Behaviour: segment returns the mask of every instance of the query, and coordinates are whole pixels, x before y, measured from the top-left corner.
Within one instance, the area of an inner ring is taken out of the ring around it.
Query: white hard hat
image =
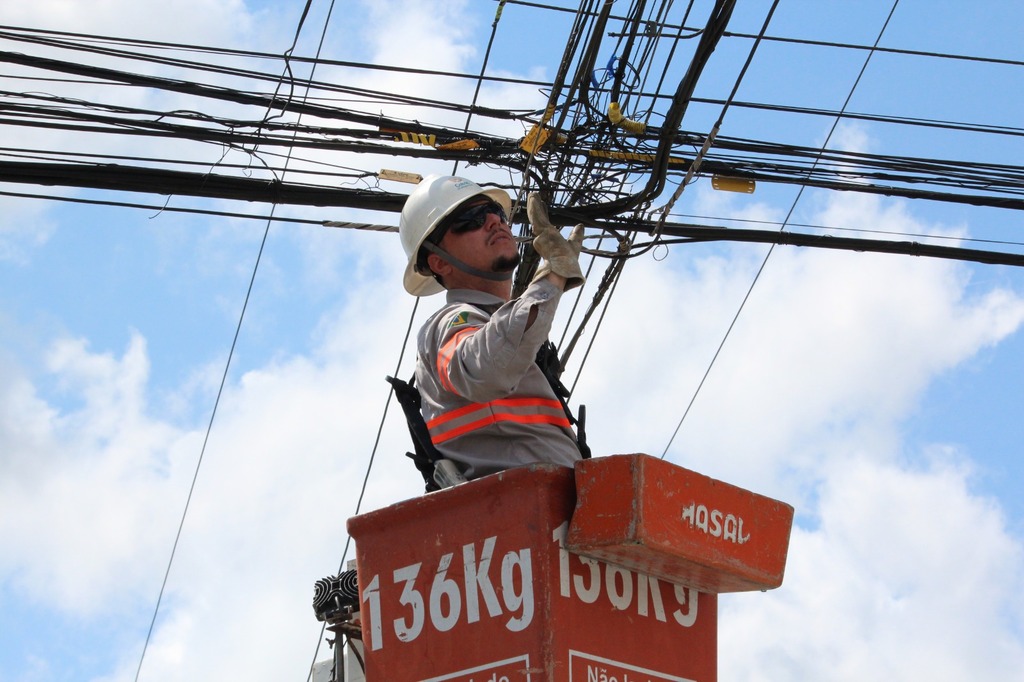
[[[467,179],[452,176],[430,175],[421,181],[405,202],[400,219],[399,232],[403,248],[408,258],[403,281],[405,289],[414,296],[425,296],[443,291],[443,287],[431,276],[420,274],[415,268],[421,246],[438,225],[461,204],[474,196],[483,195],[500,204],[507,214],[511,215],[511,199],[508,193],[500,189],[485,189]]]

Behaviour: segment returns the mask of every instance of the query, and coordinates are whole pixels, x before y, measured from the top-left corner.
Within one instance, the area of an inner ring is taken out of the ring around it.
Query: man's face
[[[448,229],[441,242],[441,247],[453,256],[471,266],[485,271],[504,272],[514,270],[519,261],[518,246],[499,206],[485,197],[475,197],[454,212]]]

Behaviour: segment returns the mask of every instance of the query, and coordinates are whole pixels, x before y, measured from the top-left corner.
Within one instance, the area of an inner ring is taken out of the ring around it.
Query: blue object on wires
[[[591,77],[592,84],[596,88],[600,87],[614,76],[615,72],[616,64],[618,60],[618,56],[613,54],[607,63],[606,67],[600,69],[596,69],[592,72]],[[598,73],[603,73],[603,76],[599,77]]]

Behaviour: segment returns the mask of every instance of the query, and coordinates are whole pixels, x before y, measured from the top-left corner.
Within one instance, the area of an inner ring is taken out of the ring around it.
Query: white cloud
[[[6,25],[31,27],[46,26],[57,30],[106,35],[131,35],[139,39],[181,41],[182,36],[190,36],[194,45],[209,41],[213,44],[224,44],[226,38],[253,30],[252,20],[243,0],[177,0],[165,3],[71,2],[64,0],[39,0],[31,3],[6,3],[0,13]]]
[[[3,464],[2,469],[14,476],[23,476],[30,480],[34,480],[40,457],[54,449],[53,434],[54,422],[59,413],[37,396],[30,380],[12,358],[0,356],[0,438],[5,446],[0,451],[0,460]]]
[[[1019,330],[1024,320],[1024,300],[1018,292],[973,286],[970,268],[952,262],[776,247],[670,452],[674,462],[795,504],[800,523],[794,531],[785,586],[776,593],[723,598],[720,665],[723,679],[774,680],[831,679],[1011,679],[1024,661],[1019,583],[1024,571],[1024,544],[1010,533],[997,503],[973,493],[968,465],[905,450],[900,427],[918,406],[925,389],[939,376]],[[667,261],[636,263],[627,269],[576,396],[590,407],[592,444],[602,453],[646,451],[657,456],[686,406],[755,273],[767,247],[729,248],[729,258],[705,257],[699,247],[677,248]],[[877,198],[842,195],[824,207],[831,220],[843,212],[876,229],[923,232],[935,229]]]
[[[995,502],[971,493],[968,471],[948,462],[934,462],[920,470],[876,463],[866,456],[827,467],[820,497],[820,526],[814,530],[794,529],[785,583],[776,593],[731,595],[722,599],[720,647],[733,653],[720,657],[722,678],[751,680],[856,679],[934,680],[1013,679],[1024,664],[1023,601],[1017,589],[1024,575],[1024,553],[1019,538],[1011,537]]]
[[[147,417],[143,392],[147,376],[144,342],[135,336],[123,359],[89,353],[81,340],[59,340],[51,353],[51,368],[81,402],[81,407],[61,412],[45,403],[22,381],[17,382],[5,402],[4,413],[9,416],[0,447],[17,466],[5,469],[0,485],[3,489],[0,531],[9,550],[0,566],[35,599],[85,617],[123,608],[138,596],[138,577],[156,569],[166,543],[154,529],[169,528],[173,518],[170,503],[181,484],[180,458],[191,457],[195,445],[186,435]]]
[[[255,650],[280,653],[262,659],[257,668],[291,675],[313,654],[319,627],[310,609],[313,581],[337,570],[345,543],[344,519],[354,511],[387,391],[384,374],[391,371],[397,346],[381,338],[404,329],[410,306],[388,306],[391,294],[366,292],[324,325],[324,346],[310,357],[284,358],[229,384],[208,445],[163,604],[147,675],[199,678],[218,668],[238,670]],[[89,619],[110,617],[154,600],[203,440],[200,425],[185,432],[147,417],[145,342],[137,335],[121,357],[90,353],[83,342],[71,339],[55,343],[50,365],[69,394],[81,401],[81,408],[62,414],[39,399],[24,380],[9,385],[4,415],[29,415],[31,439],[5,428],[0,452],[14,452],[19,462],[33,457],[32,476],[4,467],[0,542],[9,549],[1,566],[3,578],[51,609]],[[409,445],[404,425],[394,405],[363,507],[365,511],[422,491],[419,475],[402,455]],[[268,618],[292,624],[224,642],[219,635]],[[134,643],[126,649],[122,675],[134,670],[138,648]],[[19,442],[39,443],[35,453],[24,453]]]
[[[796,468],[811,476],[824,453],[846,450],[869,439],[877,445],[889,443],[932,379],[1019,329],[1024,319],[1024,301],[1019,294],[997,288],[967,296],[970,269],[950,262],[776,246],[671,448],[671,459],[726,478],[777,486],[777,477]],[[593,445],[611,444],[615,451],[634,451],[639,443],[652,454],[660,455],[747,292],[767,246],[729,248],[729,258],[693,256],[699,247],[678,248],[661,263],[645,259],[628,267],[588,362],[588,369],[576,393],[599,423],[609,424],[602,410],[615,413],[614,429],[594,435]],[[923,230],[925,226],[871,198],[852,198],[864,221],[890,229]],[[616,386],[632,400],[602,405],[599,397]],[[850,195],[841,195],[827,210],[838,211]]]
[[[372,42],[371,50],[377,63],[409,67],[459,72],[477,51],[468,41],[472,35],[467,24],[466,1],[462,0],[445,2],[425,3],[406,0],[385,0],[366,4],[374,30],[369,31]]]
[[[6,197],[0,197],[0,263],[5,263],[9,266],[26,266],[30,261],[30,254],[37,248],[46,243],[56,228],[55,223],[45,215],[47,206],[42,202],[22,201]],[[18,193],[24,192],[33,193],[33,189],[20,186],[4,185],[4,189]]]

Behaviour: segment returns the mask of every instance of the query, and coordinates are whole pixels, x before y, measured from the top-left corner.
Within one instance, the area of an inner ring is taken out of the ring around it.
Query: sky
[[[352,557],[345,529],[367,476],[363,512],[421,494],[422,480],[403,455],[410,443],[397,406],[391,405],[375,448],[388,396],[385,374],[411,375],[413,359],[401,348],[412,315],[414,330],[441,299],[412,300],[400,286],[404,258],[396,235],[291,224],[272,225],[246,302],[265,227],[257,221],[0,197],[0,682],[134,680],[190,488],[191,498],[139,680],[304,679],[312,662],[329,656],[311,607],[313,583]],[[1015,680],[1024,668],[1024,470],[1019,451],[1024,438],[1024,273],[1014,268],[899,256],[724,243],[671,247],[630,261],[585,361],[573,357],[574,401],[586,403],[594,455],[644,452],[791,504],[796,510],[784,585],[772,592],[723,596],[720,603],[720,680]],[[284,52],[290,46],[304,3],[182,0],[157,3],[38,0],[0,5],[0,24]],[[1020,212],[761,185],[753,195],[719,193],[701,180],[684,191],[677,212],[780,222],[796,202],[792,222],[904,234],[1020,241]],[[467,0],[346,2],[327,27],[325,50],[331,58],[477,72],[490,31],[494,4]],[[1019,68],[957,65],[939,73],[931,61],[888,55],[871,62],[849,103],[852,110],[1019,126],[1024,88]],[[971,4],[914,0],[899,3],[882,44],[1022,61],[1020,3],[988,0]],[[864,55],[804,60],[784,46],[767,45],[752,66],[740,97],[838,109],[851,89]],[[859,123],[842,124],[828,141],[834,148],[1018,164],[1022,143]],[[873,44],[892,4],[788,1],[772,22],[780,34]],[[552,79],[568,22],[536,26],[525,7],[507,6],[492,57],[494,71],[526,78]],[[828,124],[737,109],[725,118],[722,134],[822,145]],[[722,49],[696,95],[725,97],[744,53]],[[308,207],[290,212],[304,218],[397,223],[397,216]],[[70,139],[0,125],[0,147],[35,141],[59,149]],[[314,2],[298,52],[313,54],[327,7]],[[768,3],[752,1],[736,12],[735,31],[757,31]],[[416,95],[427,85],[405,74],[376,75],[375,86]],[[494,86],[484,100],[544,102],[541,94]],[[694,105],[683,125],[702,130],[718,111]],[[406,159],[401,168],[426,174],[443,166]],[[93,149],[124,153],[123,142],[96,138]],[[321,79],[365,79],[339,68],[317,73]],[[151,93],[133,93],[136,103],[167,105]],[[146,150],[158,155],[177,151],[172,140]],[[244,304],[245,314],[225,377],[225,366]],[[84,190],[52,190],[66,196],[111,196]],[[222,151],[210,148],[196,157],[215,164]],[[448,84],[463,101],[471,84]],[[225,384],[207,436],[222,376]]]

